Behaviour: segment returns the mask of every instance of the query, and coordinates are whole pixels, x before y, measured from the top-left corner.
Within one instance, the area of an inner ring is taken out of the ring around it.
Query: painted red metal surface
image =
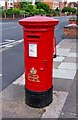
[[[30,17],[19,21],[19,25],[20,23],[23,27],[24,33],[24,52],[25,68],[25,87],[29,90],[36,92],[41,92],[46,91],[52,87],[53,83],[52,81],[53,61],[52,54],[53,56],[53,46],[54,30],[54,26],[58,24],[58,20],[55,20],[48,17],[41,17],[38,16],[34,17]]]
[[[53,57],[57,56],[56,55],[56,37],[54,37],[53,40]]]

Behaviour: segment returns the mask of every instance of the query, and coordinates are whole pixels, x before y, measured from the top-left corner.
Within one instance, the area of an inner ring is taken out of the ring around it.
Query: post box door
[[[47,64],[46,63],[47,61],[40,57],[38,51],[39,53],[38,49],[39,51],[39,43],[35,42],[36,43],[32,42],[34,43],[28,42],[28,59],[26,61],[26,82],[29,89],[30,87],[33,91],[33,89],[36,90],[42,90],[46,88],[47,86],[47,80],[46,82],[47,78]]]

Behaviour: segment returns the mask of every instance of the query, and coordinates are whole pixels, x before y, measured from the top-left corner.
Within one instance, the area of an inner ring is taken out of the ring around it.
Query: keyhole
[[[47,60],[43,60],[44,64],[47,64]]]

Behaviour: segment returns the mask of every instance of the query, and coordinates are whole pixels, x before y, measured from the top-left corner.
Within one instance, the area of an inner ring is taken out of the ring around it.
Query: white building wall
[[[58,7],[59,9],[59,2],[57,1],[53,1],[53,9],[56,9]]]
[[[13,4],[14,0],[8,0],[7,3],[7,7],[9,8],[13,8]]]
[[[5,7],[5,0],[0,0],[0,7]]]

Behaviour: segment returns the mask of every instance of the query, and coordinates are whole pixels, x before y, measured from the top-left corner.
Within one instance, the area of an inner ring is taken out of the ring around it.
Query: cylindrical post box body
[[[53,56],[52,58],[53,52],[53,45],[54,31],[54,27],[58,22],[58,20],[55,20],[48,17],[44,17],[36,16],[35,17],[31,17],[24,19],[20,20],[19,23],[20,24],[23,26],[24,34],[24,49],[25,67],[25,98],[26,104],[27,104],[32,107],[35,107],[40,108],[44,107],[48,105],[52,102],[53,92],[52,94],[53,88],[52,76],[53,64]]]
[[[54,37],[53,42],[53,58],[56,58],[57,54],[56,56],[56,37]]]

